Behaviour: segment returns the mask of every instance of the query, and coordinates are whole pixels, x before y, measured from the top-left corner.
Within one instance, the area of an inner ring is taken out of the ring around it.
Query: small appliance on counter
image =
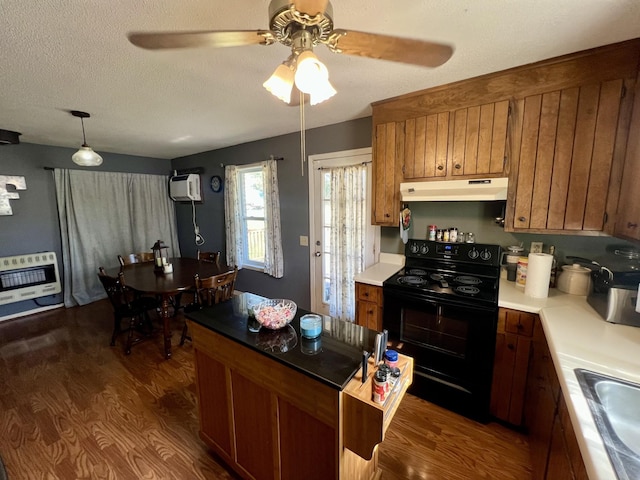
[[[587,296],[587,301],[600,315],[604,319],[609,322],[640,327],[640,314],[637,310],[640,279],[640,252],[631,247],[609,246],[607,250],[607,255],[594,261],[577,258],[573,260],[582,262],[591,269],[592,287]]]

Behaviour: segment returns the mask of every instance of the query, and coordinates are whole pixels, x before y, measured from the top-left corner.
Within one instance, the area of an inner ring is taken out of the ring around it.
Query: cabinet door
[[[533,471],[532,480],[543,480],[545,476],[554,422],[556,414],[557,398],[552,381],[549,377],[551,371],[549,367],[552,362],[540,320],[536,319],[534,326],[531,363],[527,383],[525,411],[525,424],[529,430],[529,439],[531,459]]]
[[[509,106],[509,102],[505,100],[500,102],[486,104],[457,110],[453,114],[451,157],[450,163],[451,167],[450,174],[457,177],[462,176],[494,175],[503,173],[506,161],[505,155]]]
[[[264,479],[273,478],[276,470],[276,460],[278,456],[278,444],[277,433],[278,429],[276,396],[266,389],[232,370],[233,410],[235,437],[237,451],[235,462],[254,478]]]
[[[382,316],[380,307],[376,303],[357,300],[356,317],[356,321],[357,325],[363,326],[373,330],[379,331],[382,330],[381,323]]]
[[[495,417],[517,426],[523,425],[523,413],[531,347],[531,341],[529,337],[533,328],[534,315],[518,311],[501,308],[499,314],[491,397],[490,412]]]
[[[573,480],[574,478],[564,439],[564,435],[561,424],[560,417],[556,414],[554,421],[552,431],[547,470],[545,480],[553,480],[560,479]]]
[[[612,80],[597,84],[565,89],[526,97],[522,103],[520,142],[513,219],[507,230],[544,231],[604,231],[608,202],[612,194],[617,200],[618,185],[610,185],[623,91],[623,80]]]
[[[232,460],[234,456],[233,450],[232,433],[230,411],[230,402],[228,397],[227,378],[225,366],[199,350],[195,350],[196,369],[198,392],[198,403],[201,433],[217,446],[221,450],[220,454],[225,454]]]
[[[448,172],[447,167],[449,143],[449,112],[445,112],[406,120],[405,125],[405,143],[404,178],[410,179],[445,177]]]
[[[615,231],[615,236],[633,240],[640,240],[640,189],[637,188],[638,179],[640,179],[640,78],[636,84],[632,119],[629,133],[626,154],[626,159],[623,172],[621,192],[618,205],[618,210]]]
[[[496,176],[504,173],[506,158],[506,144],[509,109],[509,101],[498,102],[464,108],[449,112],[436,113],[405,121],[404,179],[457,178],[461,177]]]
[[[372,224],[386,226],[399,226],[400,198],[400,184],[402,180],[402,159],[404,155],[404,122],[391,122],[384,124],[380,124],[375,127],[373,157],[373,181]]]

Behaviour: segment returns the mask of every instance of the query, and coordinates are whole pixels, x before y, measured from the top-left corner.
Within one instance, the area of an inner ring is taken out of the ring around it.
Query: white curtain
[[[277,173],[277,164],[274,159],[252,165],[255,166],[260,165],[263,169],[263,178],[265,209],[265,250],[264,273],[277,278],[282,278],[284,274],[284,266],[281,236],[281,229],[278,182]],[[242,196],[239,177],[241,169],[236,166],[230,165],[225,167],[225,214],[226,236],[226,259],[228,265],[237,265],[239,269],[243,268],[245,247],[244,242],[243,227],[244,223],[243,219]]]
[[[111,172],[96,172],[62,169],[55,169],[54,174],[63,252],[64,294],[64,306],[84,305],[105,297],[105,292],[96,275],[100,266],[107,268],[119,265],[117,255],[149,251],[154,242],[161,238],[170,248],[169,256],[180,257],[176,223],[175,208],[167,193],[168,176]]]
[[[329,168],[331,189],[330,198],[331,211],[330,236],[331,253],[330,258],[330,300],[329,307],[331,317],[353,322],[355,318],[355,275],[364,270],[365,264],[365,257],[364,252],[366,228],[366,203],[367,179],[366,175],[367,167],[361,164],[349,166]]]
[[[265,216],[265,259],[264,272],[276,278],[282,278],[284,274],[284,267],[281,237],[281,227],[279,197],[278,181],[277,174],[277,161],[273,160],[268,160],[262,163],[264,174]]]

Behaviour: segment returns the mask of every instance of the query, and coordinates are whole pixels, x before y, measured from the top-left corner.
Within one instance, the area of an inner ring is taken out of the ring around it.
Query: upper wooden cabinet
[[[405,122],[405,138],[403,176],[405,180],[424,179],[440,179],[482,176],[498,176],[504,174],[506,160],[507,128],[509,109],[509,101],[496,102],[408,119]]]
[[[402,163],[396,159],[403,157],[404,141],[404,122],[391,122],[377,125],[373,133],[373,181],[372,224],[386,226],[399,226],[400,196],[399,186],[402,180]]]
[[[634,100],[633,115],[629,132],[626,157],[623,173],[621,189],[618,205],[618,215],[616,219],[615,236],[634,241],[640,241],[640,190],[637,183],[640,178],[640,76],[636,83]]]
[[[521,123],[519,161],[514,175],[515,187],[513,218],[507,218],[506,229],[510,231],[564,232],[601,232],[613,228],[608,218],[615,218],[619,190],[620,170],[624,157],[630,95],[626,95],[625,79],[615,79],[593,84],[551,91],[527,97],[517,103],[518,123]]]
[[[538,62],[377,102],[372,105],[375,201],[373,220],[378,225],[397,226],[400,207],[399,183],[406,181],[509,176],[509,189],[506,207],[505,231],[599,235],[612,234],[634,240],[640,239],[640,203],[632,179],[640,177],[640,107],[636,85],[640,60],[640,38]],[[633,113],[634,127],[629,130]]]

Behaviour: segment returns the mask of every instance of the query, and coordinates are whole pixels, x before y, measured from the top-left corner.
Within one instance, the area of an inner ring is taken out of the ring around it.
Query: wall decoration
[[[15,186],[16,190],[27,190],[25,176],[20,176],[0,175],[0,215],[12,215],[13,213],[9,200],[18,199],[20,198],[18,193],[12,191],[10,192],[6,189],[8,184]]]

